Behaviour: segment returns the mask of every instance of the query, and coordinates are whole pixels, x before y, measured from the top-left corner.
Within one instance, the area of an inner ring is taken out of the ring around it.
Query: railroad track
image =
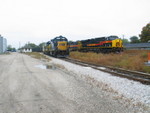
[[[78,60],[70,58],[61,58],[59,59],[63,60],[79,65],[93,68],[94,69],[109,73],[113,74],[111,75],[122,77],[127,78],[131,80],[138,81],[144,84],[149,85],[150,85],[150,74],[146,73],[139,72],[135,71],[127,70],[121,68],[117,68],[109,66],[105,66],[97,65],[92,63],[88,63]]]

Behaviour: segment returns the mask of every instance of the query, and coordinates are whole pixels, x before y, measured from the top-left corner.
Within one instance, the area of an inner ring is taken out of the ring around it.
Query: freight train
[[[109,36],[107,37],[101,37],[95,38],[84,40],[73,42],[70,41],[69,44],[69,50],[72,51],[77,51],[86,52],[91,51],[99,53],[101,52],[102,53],[118,52],[124,51],[123,50],[123,44],[121,39],[119,38],[117,37],[119,36]]]
[[[67,38],[62,36],[57,36],[59,37],[56,37],[53,39],[47,42],[45,46],[44,47],[44,51],[43,49],[44,54],[45,54],[56,57],[67,57],[69,55],[69,51],[68,40]]]

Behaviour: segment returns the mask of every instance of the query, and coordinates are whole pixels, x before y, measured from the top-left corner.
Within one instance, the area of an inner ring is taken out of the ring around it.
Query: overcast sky
[[[138,36],[141,31],[143,26],[150,22],[150,0],[0,0],[0,33],[3,37],[7,38],[8,43],[15,47],[19,48],[19,41],[23,47],[23,45],[28,42],[32,42],[38,44],[42,42],[45,42],[57,36],[62,35],[66,37],[70,40],[77,40],[91,38],[96,37],[113,35],[117,35],[122,38],[122,35],[129,39],[130,36]]]

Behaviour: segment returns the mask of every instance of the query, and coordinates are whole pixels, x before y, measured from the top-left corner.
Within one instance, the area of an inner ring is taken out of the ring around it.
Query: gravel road
[[[12,53],[9,55],[0,55],[0,113],[131,113],[135,113],[141,112],[135,107],[134,109],[132,106],[125,104],[120,104],[125,102],[120,99],[114,99],[109,93],[92,86],[78,77],[73,74],[69,74],[66,72],[62,71],[58,68],[44,69],[37,67],[45,63],[43,61],[35,59],[23,54],[16,53]]]

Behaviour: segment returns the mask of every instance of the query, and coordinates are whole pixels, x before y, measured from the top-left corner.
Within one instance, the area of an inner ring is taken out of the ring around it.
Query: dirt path
[[[133,108],[128,106],[121,105],[119,101],[112,98],[105,92],[93,87],[74,75],[68,74],[56,68],[50,69],[43,69],[35,67],[44,63],[44,62],[30,57],[26,55],[17,53],[12,53],[9,55],[0,55],[0,113],[131,113],[135,112]]]

